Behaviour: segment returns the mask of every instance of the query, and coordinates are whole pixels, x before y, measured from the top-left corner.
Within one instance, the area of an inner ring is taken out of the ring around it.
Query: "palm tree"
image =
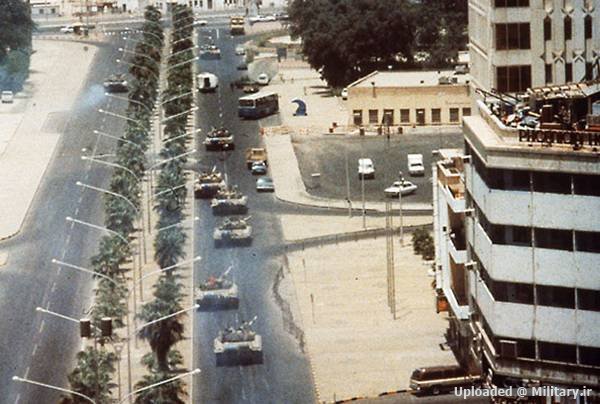
[[[120,327],[124,326],[123,319],[127,312],[125,299],[128,297],[127,292],[127,288],[122,280],[116,284],[105,279],[101,279],[95,292],[95,303],[91,311],[93,323],[98,327],[100,324],[100,320],[105,317],[109,317],[113,319],[113,323],[116,327]]]
[[[95,272],[105,275],[114,279],[115,278],[122,273],[121,265],[125,263],[131,252],[128,244],[124,243],[120,238],[115,235],[101,237],[99,245],[98,253],[91,257],[91,265]]]
[[[185,401],[181,398],[186,396],[186,392],[184,388],[184,382],[180,379],[175,380],[144,391],[138,394],[135,400],[135,404],[146,404],[150,403],[155,404],[185,404]],[[152,373],[143,376],[142,380],[135,384],[135,389],[137,390],[155,384],[172,377],[170,374],[163,372],[159,372],[155,373],[151,372]]]
[[[76,357],[77,362],[75,368],[68,376],[68,380],[72,390],[91,398],[97,403],[109,403],[112,399],[110,392],[109,384],[111,380],[111,374],[116,370],[114,365],[117,358],[114,353],[101,350],[96,350],[91,347],[87,347],[84,351],[80,351]],[[71,403],[84,403],[81,398],[75,395],[71,395],[66,398]]]
[[[139,337],[148,341],[153,352],[159,369],[165,372],[169,371],[168,355],[171,347],[183,338],[184,328],[183,324],[180,320],[180,316],[176,316],[155,323],[145,327],[139,331]],[[165,275],[160,277],[155,287],[154,295],[155,299],[142,306],[142,310],[138,317],[146,323],[156,320],[182,310],[181,303],[183,299],[183,295],[181,291],[182,286],[177,281],[177,277],[168,275]]]
[[[185,257],[185,253],[184,246],[187,236],[181,226],[176,226],[162,231],[158,233],[154,241],[155,259],[160,268],[165,268],[174,265]]]
[[[173,349],[169,351],[167,358],[169,369],[175,369],[183,364],[183,356],[177,349]],[[148,353],[143,356],[141,360],[141,364],[145,366],[150,372],[154,372],[158,371],[158,364],[155,357],[152,353]]]

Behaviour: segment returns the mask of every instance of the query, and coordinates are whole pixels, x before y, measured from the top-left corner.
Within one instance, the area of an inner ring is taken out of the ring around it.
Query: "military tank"
[[[247,213],[248,209],[247,205],[248,201],[248,197],[242,194],[236,187],[233,187],[229,190],[219,190],[211,202],[211,206],[213,214],[218,215],[243,214]]]
[[[221,173],[219,173],[214,168],[212,172],[203,172],[199,174],[194,187],[194,193],[196,198],[206,199],[214,197],[218,192],[222,190],[226,190],[226,184]]]
[[[214,230],[213,236],[215,247],[220,247],[226,245],[250,245],[252,241],[252,227],[247,223],[250,217],[244,218],[232,218],[228,217],[223,222],[223,223]]]
[[[232,366],[258,364],[263,363],[262,344],[262,336],[251,330],[252,324],[257,320],[256,315],[251,321],[245,322],[237,328],[229,327],[219,333],[219,334],[214,340],[213,350],[215,354],[217,366]]]
[[[235,148],[234,141],[234,137],[228,129],[223,127],[219,128],[215,128],[208,133],[206,138],[203,142],[206,150],[232,150]]]
[[[238,289],[236,284],[232,280],[228,279],[228,275],[233,267],[229,267],[220,277],[216,278],[212,276],[198,286],[195,292],[195,298],[200,310],[204,309],[219,308],[237,308],[239,305]]]

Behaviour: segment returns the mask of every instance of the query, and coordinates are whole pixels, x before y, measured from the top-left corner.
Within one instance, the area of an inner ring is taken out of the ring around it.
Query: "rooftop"
[[[470,76],[465,74],[457,74],[452,70],[433,70],[427,71],[422,70],[418,71],[375,71],[368,75],[357,80],[347,87],[371,88],[373,85],[378,88],[387,87],[428,87],[442,85],[464,85],[470,80]],[[446,84],[440,84],[440,79],[445,82],[445,78],[449,78]]]

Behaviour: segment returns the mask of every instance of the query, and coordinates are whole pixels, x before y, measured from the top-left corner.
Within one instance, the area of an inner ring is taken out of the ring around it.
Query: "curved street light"
[[[161,121],[162,124],[164,124],[169,121],[176,118],[194,111],[198,110],[198,107],[194,106],[194,107],[180,113],[173,115],[171,115]]]
[[[56,390],[61,392],[66,393],[72,394],[82,398],[92,403],[93,404],[97,403],[91,398],[83,394],[67,389],[56,386],[51,385],[24,378],[16,376],[13,376],[12,380],[15,381],[31,384],[50,389]]]
[[[92,157],[86,156],[81,156],[81,159],[84,160],[106,165],[112,167],[118,168],[123,170],[131,174],[138,182],[142,180],[133,172],[133,171],[126,167],[116,163],[110,162],[103,160],[99,160]]]
[[[169,67],[165,70],[165,74],[169,72],[171,70],[178,67],[191,63],[200,59],[199,56],[196,56],[192,58],[182,62],[176,64]]]
[[[139,65],[125,61],[121,59],[116,59],[116,62],[144,69],[148,71],[158,83],[159,79],[159,78],[154,71],[146,66],[140,65]]]
[[[130,144],[142,150],[143,150],[142,146],[139,144],[115,135],[111,135],[107,133],[96,130],[92,130],[94,134],[102,136],[126,143]],[[91,158],[91,155],[86,157]]]
[[[118,48],[118,50],[126,54],[130,54],[136,56],[145,58],[151,61],[157,66],[158,66],[161,64],[149,55],[133,51],[128,50],[123,48]]]
[[[117,197],[125,201],[131,206],[134,208],[138,216],[140,215],[140,211],[139,209],[130,199],[123,195],[103,188],[97,187],[77,181],[76,184],[78,186],[96,191]]]
[[[105,96],[119,100],[126,101],[139,105],[145,108],[147,112],[152,113],[152,109],[142,102],[131,98],[118,96],[110,93],[105,93]]]

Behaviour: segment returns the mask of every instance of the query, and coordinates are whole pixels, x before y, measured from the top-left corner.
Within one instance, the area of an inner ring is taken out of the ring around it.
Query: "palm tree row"
[[[95,294],[95,302],[91,313],[92,323],[95,329],[99,328],[101,317],[112,317],[114,327],[122,327],[127,314],[127,304],[128,294],[125,264],[132,261],[134,252],[132,244],[136,221],[140,219],[139,214],[141,207],[141,180],[145,174],[147,164],[146,154],[149,144],[149,134],[151,126],[152,110],[156,99],[161,51],[163,44],[163,30],[160,23],[161,13],[152,6],[146,9],[141,38],[136,44],[129,71],[133,78],[129,94],[129,102],[126,112],[128,120],[120,141],[116,145],[115,169],[111,178],[108,189],[111,193],[104,197],[105,225],[112,235],[101,237],[97,254],[91,257],[91,267],[99,275]],[[74,370],[69,374],[68,379],[72,390],[91,398],[97,403],[108,403],[111,399],[110,389],[115,386],[110,384],[115,368],[117,356],[105,350],[88,347],[77,354],[77,361]],[[86,401],[76,395],[72,395],[63,398],[62,403],[81,403]]]
[[[172,13],[173,32],[171,36],[171,53],[167,62],[167,78],[166,87],[161,95],[164,105],[164,114],[167,122],[164,128],[164,146],[159,156],[166,161],[162,166],[155,185],[157,197],[153,208],[159,216],[155,228],[165,229],[157,233],[154,242],[154,260],[160,268],[169,268],[185,258],[185,244],[187,237],[182,225],[177,225],[185,219],[184,209],[187,196],[185,166],[187,159],[183,154],[187,152],[187,145],[190,140],[185,134],[189,111],[193,102],[192,90],[193,80],[192,66],[190,62],[193,57],[192,29],[193,15],[191,8],[184,6],[174,6]],[[140,388],[172,377],[176,368],[182,364],[182,356],[173,346],[183,339],[184,329],[181,314],[153,324],[142,329],[138,335],[149,342],[153,355],[145,357],[143,361],[149,372],[135,387]],[[138,317],[144,322],[149,322],[183,310],[184,293],[177,267],[163,272],[154,286],[153,299],[143,306]],[[182,381],[168,383],[142,393],[136,398],[136,403],[184,403],[185,389]]]

